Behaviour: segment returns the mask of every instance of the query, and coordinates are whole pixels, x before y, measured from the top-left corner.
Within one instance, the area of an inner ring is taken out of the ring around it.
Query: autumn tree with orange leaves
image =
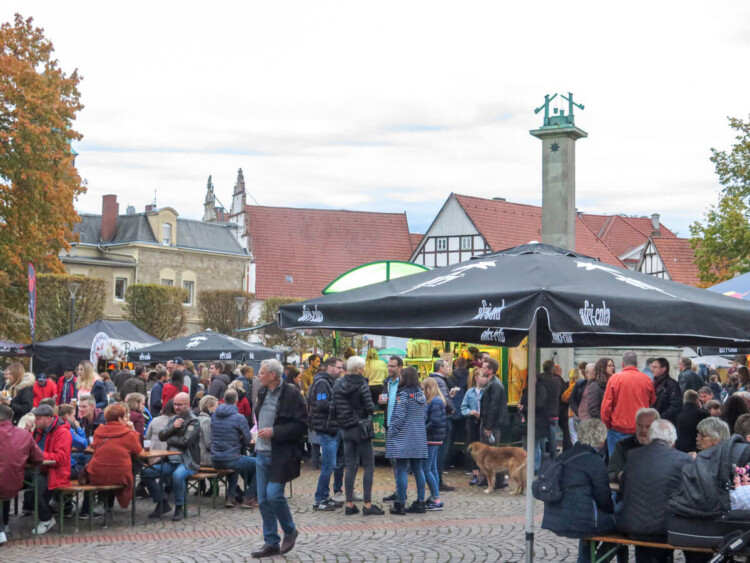
[[[0,26],[0,338],[20,339],[28,335],[26,270],[29,262],[34,263],[39,272],[65,272],[57,253],[70,248],[69,242],[73,239],[73,225],[80,220],[74,208],[74,199],[86,190],[74,165],[71,142],[83,137],[72,128],[76,113],[82,109],[78,87],[80,80],[76,70],[67,76],[53,57],[54,47],[41,28],[34,27],[31,18],[25,20],[17,13],[12,23],[5,23]]]

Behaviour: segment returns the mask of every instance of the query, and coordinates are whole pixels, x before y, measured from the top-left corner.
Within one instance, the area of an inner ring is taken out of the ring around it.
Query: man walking
[[[629,351],[622,356],[622,370],[611,377],[607,383],[601,407],[601,419],[608,428],[607,444],[609,455],[613,454],[617,442],[634,434],[636,430],[635,425],[636,415],[639,409],[652,407],[656,400],[654,386],[650,378],[637,369],[637,356],[635,352]]]
[[[256,472],[258,500],[263,522],[264,544],[261,549],[252,553],[252,557],[259,558],[288,553],[293,549],[298,533],[284,494],[285,484],[299,476],[303,438],[306,426],[306,409],[303,397],[295,387],[282,381],[283,366],[276,360],[265,360],[261,364],[258,376],[263,386],[259,392],[255,411],[257,415]],[[278,529],[279,524],[284,532],[284,538],[281,544]]]
[[[696,372],[692,370],[692,360],[686,356],[679,359],[679,369],[678,382],[680,386],[682,394],[689,389],[697,391],[704,385],[704,381]]]
[[[321,471],[314,499],[313,511],[332,511],[342,506],[330,498],[330,478],[337,465],[337,452],[339,444],[338,436],[339,428],[334,411],[333,396],[333,387],[343,370],[343,364],[340,358],[332,356],[324,362],[322,371],[315,375],[313,383],[310,388],[308,396],[307,405],[309,416],[309,429],[318,433],[321,451]]]

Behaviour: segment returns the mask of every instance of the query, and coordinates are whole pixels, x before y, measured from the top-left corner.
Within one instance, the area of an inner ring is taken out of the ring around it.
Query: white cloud
[[[746,29],[750,7],[744,2],[634,2],[624,5],[596,2],[561,3],[292,1],[288,2],[130,2],[126,8],[109,3],[79,1],[74,10],[60,2],[7,0],[0,7],[0,18],[7,22],[15,11],[34,18],[54,43],[63,69],[80,68],[84,109],[75,125],[84,135],[77,164],[90,189],[78,204],[85,211],[98,211],[103,193],[118,193],[121,202],[141,208],[157,194],[158,204],[174,206],[183,216],[200,217],[207,175],[212,174],[219,198],[229,206],[237,169],[243,167],[250,191],[261,204],[403,209],[438,209],[450,191],[534,203],[541,201],[540,146],[528,132],[542,123],[533,113],[545,93],[573,91],[586,110],[577,112],[577,123],[591,135],[577,144],[577,207],[587,211],[636,214],[661,213],[665,223],[686,235],[688,227],[716,197],[717,182],[709,158],[709,147],[729,148],[733,139],[725,116],[747,117],[748,76],[741,69],[750,56],[750,37]]]

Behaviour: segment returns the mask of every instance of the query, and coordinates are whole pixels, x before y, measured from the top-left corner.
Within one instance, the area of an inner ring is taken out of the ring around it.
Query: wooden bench
[[[589,541],[591,550],[591,563],[599,563],[612,557],[617,552],[617,547],[613,547],[599,557],[596,556],[597,543],[602,542],[620,545],[630,545],[670,550],[677,550],[706,553],[712,554],[716,551],[708,548],[688,547],[681,547],[663,543],[650,542],[635,540],[626,536],[617,534],[584,538],[584,541]]]
[[[191,489],[199,494],[199,483],[205,479],[210,482],[212,493],[212,508],[215,509],[215,505],[216,499],[219,495],[219,484],[223,483],[225,487],[225,504],[228,497],[228,476],[235,471],[231,469],[216,469],[209,467],[201,467],[200,471],[190,476],[186,481],[185,501],[183,506],[184,512],[184,516],[188,518],[188,500]],[[198,508],[197,512],[200,516],[201,507],[200,503],[196,503]]]
[[[59,512],[59,533],[62,534],[64,530],[64,517],[65,497],[75,497],[76,510],[75,519],[75,529],[78,530],[79,520],[80,505],[78,501],[78,495],[82,493],[87,496],[89,507],[89,531],[92,531],[94,504],[94,494],[98,492],[103,492],[107,494],[107,497],[115,492],[123,489],[125,485],[88,485],[72,484],[65,487],[60,487],[54,490],[58,494]],[[105,500],[105,506],[103,528],[106,528],[108,524],[109,506]]]

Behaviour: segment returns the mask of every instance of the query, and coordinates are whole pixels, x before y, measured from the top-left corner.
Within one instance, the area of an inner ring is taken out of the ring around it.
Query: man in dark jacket
[[[156,480],[162,476],[171,476],[175,501],[175,510],[171,520],[178,521],[183,518],[183,510],[186,480],[200,469],[200,425],[198,417],[191,412],[189,394],[181,392],[174,397],[173,404],[176,415],[169,420],[166,427],[158,433],[159,440],[166,442],[169,450],[180,450],[180,455],[169,456],[169,460],[142,470],[142,480],[156,505],[154,511],[148,517],[157,518],[171,510],[167,500],[163,498],[163,492],[161,487],[157,486]]]
[[[666,420],[657,420],[651,426],[649,432],[650,444],[630,452],[625,468],[623,493],[624,499],[621,527],[633,539],[645,541],[666,542],[667,528],[667,502],[680,485],[683,465],[693,462],[688,454],[675,450],[676,432],[672,423]],[[671,551],[636,546],[636,561],[668,561]]]
[[[220,362],[212,362],[209,366],[209,375],[211,380],[208,391],[205,395],[211,395],[219,399],[223,398],[224,393],[227,389],[230,382],[230,379],[228,375],[222,372],[223,368],[223,364]]]
[[[264,544],[261,549],[252,553],[253,557],[258,558],[287,553],[293,549],[298,533],[284,494],[285,483],[299,477],[304,434],[307,417],[304,399],[297,388],[282,381],[283,367],[277,360],[266,360],[261,363],[258,376],[263,386],[259,392],[255,410],[257,414],[256,473],[258,496],[263,523]],[[278,531],[279,524],[284,532],[284,539],[280,546]]]
[[[499,366],[496,360],[489,358],[484,361],[481,368],[487,380],[481,400],[480,408],[481,430],[481,442],[499,447],[501,438],[501,427],[508,424],[509,419],[507,405],[507,396],[503,385],[499,380],[496,375]]]
[[[147,387],[146,383],[148,375],[144,366],[136,366],[134,374],[129,376],[118,389],[123,400],[131,393],[136,392],[141,394],[147,397]]]
[[[448,416],[455,414],[455,409],[451,398],[457,393],[452,393],[448,383],[448,378],[451,372],[451,364],[443,359],[439,359],[434,362],[434,371],[428,376],[435,380],[446,402],[446,412]],[[452,443],[451,430],[451,426],[446,429],[448,433],[438,451],[437,464],[439,479],[438,487],[441,492],[448,492],[455,491],[456,488],[443,482],[443,476],[446,458],[450,447]]]
[[[157,372],[157,379],[150,391],[149,402],[149,411],[154,418],[159,416],[163,407],[162,396],[163,387],[166,382],[169,375],[167,371],[163,369],[159,369]]]
[[[332,356],[323,363],[322,370],[316,374],[309,390],[307,405],[309,416],[309,428],[318,433],[321,451],[321,469],[314,500],[313,510],[324,511],[331,511],[340,506],[330,498],[330,478],[337,466],[337,452],[339,445],[338,433],[339,429],[336,418],[333,400],[333,389],[336,381],[343,371],[343,364],[340,358]]]
[[[235,389],[228,389],[224,396],[224,403],[217,407],[211,419],[211,453],[213,465],[217,469],[232,469],[236,472],[229,475],[228,484],[227,507],[240,505],[244,508],[253,508],[257,506],[257,489],[255,485],[256,461],[254,457],[243,454],[242,449],[250,446],[252,439],[249,425],[246,417],[239,413],[237,406],[238,394]],[[236,499],[238,475],[243,476],[244,484],[243,501],[239,504]]]
[[[611,482],[620,484],[629,453],[633,450],[642,446],[649,444],[650,440],[649,435],[650,428],[654,421],[661,419],[658,411],[652,408],[640,408],[635,417],[636,429],[636,434],[617,442],[613,453],[609,461],[608,471]]]
[[[704,381],[696,372],[692,370],[692,360],[686,356],[679,359],[679,367],[680,371],[678,377],[678,382],[681,389],[682,393],[689,389],[697,391],[704,385]]]
[[[659,413],[661,418],[676,424],[679,415],[682,409],[682,392],[680,388],[680,384],[669,376],[670,367],[667,358],[660,357],[653,360],[650,366],[653,376],[653,383],[656,395],[656,401],[653,406]]]
[[[709,416],[708,412],[702,408],[699,396],[697,392],[693,390],[687,390],[684,394],[683,408],[677,419],[676,427],[677,433],[676,449],[683,452],[687,453],[696,451],[696,444],[697,426],[701,421]]]
[[[555,457],[556,453],[556,440],[559,417],[559,409],[562,395],[564,391],[563,380],[555,375],[553,371],[555,366],[554,360],[548,360],[543,363],[543,367],[542,371],[539,375],[539,381],[546,393],[546,399],[543,403],[542,415],[547,419],[548,427],[548,431],[545,436],[547,443],[547,451],[551,457]],[[544,453],[544,446],[542,443],[542,453]]]
[[[383,416],[386,439],[387,441],[387,431],[389,424],[389,420],[395,406],[403,363],[403,359],[399,356],[392,356],[387,363],[387,367],[389,375],[383,382],[383,389],[378,401],[379,406],[383,409]],[[383,502],[397,502],[397,493],[395,492],[382,498]],[[391,458],[391,464],[393,468],[395,478],[395,460]]]

